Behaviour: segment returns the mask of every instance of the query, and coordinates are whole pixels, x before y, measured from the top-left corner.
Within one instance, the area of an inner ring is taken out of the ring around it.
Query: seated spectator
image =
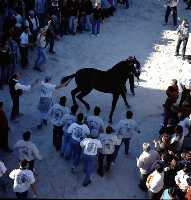
[[[146,180],[148,176],[151,171],[151,168],[154,162],[157,162],[155,161],[160,160],[160,156],[158,152],[154,150],[151,150],[150,144],[148,143],[143,143],[143,151],[137,160],[137,167],[139,168],[140,172],[140,182],[139,187],[144,190],[146,190]]]
[[[149,198],[155,200],[160,199],[164,185],[164,171],[162,166],[158,164],[158,165],[155,166],[155,170],[148,176],[146,183],[146,185],[148,189],[149,194]]]

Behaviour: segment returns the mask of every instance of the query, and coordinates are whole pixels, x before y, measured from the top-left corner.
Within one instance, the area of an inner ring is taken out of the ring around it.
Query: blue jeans
[[[85,177],[83,183],[84,184],[88,183],[91,179],[91,175],[96,169],[96,156],[88,155],[84,154],[83,157],[84,165],[84,169]]]
[[[92,25],[92,34],[96,35],[100,33],[100,20],[93,20]]]
[[[85,18],[85,29],[89,31],[91,30],[92,23],[91,22],[91,15],[86,15]]]
[[[75,16],[70,16],[69,19],[69,31],[72,33],[76,33],[77,29],[78,22],[78,18]]]
[[[77,140],[71,139],[71,149],[73,153],[73,166],[76,167],[79,165],[81,154],[82,148],[81,150],[80,142],[75,141]]]
[[[64,141],[61,151],[62,155],[63,153],[65,157],[69,159],[70,159],[72,154],[71,143],[71,139],[72,139],[70,134],[67,134],[67,132],[64,136]]]
[[[46,58],[45,54],[43,50],[43,48],[39,47],[37,49],[37,58],[35,62],[35,67],[37,68],[41,67],[39,66],[46,62]]]

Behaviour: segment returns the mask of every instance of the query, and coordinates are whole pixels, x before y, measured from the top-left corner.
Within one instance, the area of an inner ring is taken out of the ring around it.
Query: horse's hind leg
[[[77,105],[76,98],[75,99],[76,94],[80,92],[80,89],[78,87],[73,90],[71,92],[73,103],[75,105]]]
[[[89,104],[82,98],[87,95],[91,92],[92,89],[89,89],[85,91],[81,91],[81,93],[77,95],[77,98],[86,106],[87,110],[90,110],[90,108]]]

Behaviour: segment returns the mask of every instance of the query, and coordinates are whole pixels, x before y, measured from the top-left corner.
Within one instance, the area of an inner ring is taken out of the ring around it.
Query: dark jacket
[[[103,13],[101,8],[97,9],[98,8],[94,8],[93,11],[93,20],[103,20]]]
[[[1,129],[0,133],[2,130],[2,134],[4,129],[5,130],[9,129],[8,121],[4,111],[2,110],[0,110],[0,131]]]

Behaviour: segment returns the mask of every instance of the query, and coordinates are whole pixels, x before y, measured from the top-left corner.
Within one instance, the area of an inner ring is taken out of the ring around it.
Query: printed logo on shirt
[[[95,143],[89,142],[87,145],[86,151],[90,153],[96,154],[94,153],[96,153],[96,144]]]
[[[82,128],[78,127],[76,127],[75,129],[74,127],[74,132],[73,133],[75,138],[78,139],[82,139],[82,130],[83,132]]]
[[[25,174],[22,173],[18,175],[16,179],[16,183],[19,185],[29,184],[30,182],[29,177]]]

